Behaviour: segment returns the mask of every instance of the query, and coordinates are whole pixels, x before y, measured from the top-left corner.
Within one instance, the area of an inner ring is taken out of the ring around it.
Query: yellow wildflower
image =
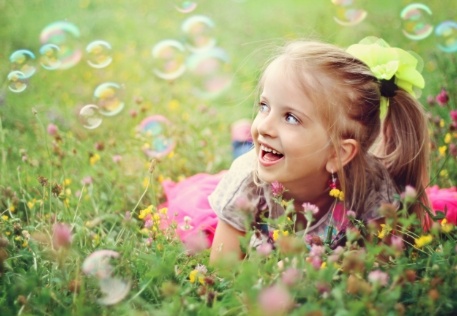
[[[382,224],[380,225],[381,227],[381,231],[379,231],[378,236],[378,238],[382,239],[383,238],[390,233],[391,229],[392,230],[390,226],[386,224]]]
[[[146,209],[140,210],[140,214],[138,216],[139,219],[144,219],[147,215],[152,213],[153,207],[153,205],[149,205]]]
[[[338,199],[341,201],[344,201],[344,192],[336,188],[330,190],[329,195]]]
[[[440,171],[439,175],[443,178],[447,178],[449,175],[448,170],[444,169]]]
[[[172,151],[166,156],[169,158],[173,158],[175,154],[175,153],[176,152]]]
[[[11,212],[15,212],[15,210],[16,210],[14,205],[10,205],[9,207],[9,211]]]
[[[165,215],[168,213],[168,208],[165,207],[160,209],[159,210],[158,212]]]
[[[444,119],[441,119],[439,123],[440,127],[444,127],[445,126],[445,122]]]
[[[63,186],[69,186],[71,183],[71,179],[67,179],[69,178],[65,179],[63,184],[65,185]]]
[[[159,222],[161,218],[159,214],[155,213],[152,217],[154,221]]]
[[[89,159],[90,165],[92,166],[100,160],[100,155],[96,153],[92,155],[91,155]]]
[[[448,233],[452,231],[454,226],[453,224],[448,222],[446,218],[441,221],[441,229],[443,232]]]
[[[287,231],[274,230],[272,236],[273,240],[275,241],[281,236],[288,236],[289,234],[289,232]]]
[[[200,272],[196,269],[195,269],[191,271],[189,275],[189,279],[190,283],[194,283],[198,280],[199,283],[204,284],[204,277],[201,272]]]
[[[180,108],[179,107],[180,105],[178,100],[174,99],[169,102],[168,107],[171,111],[175,111]]]
[[[433,238],[433,236],[431,235],[424,235],[417,238],[415,240],[416,247],[420,248],[432,242]]]
[[[3,215],[2,218],[3,221],[6,221],[10,218],[6,215]]]
[[[447,146],[445,145],[441,146],[438,148],[438,149],[440,156],[445,156],[447,148]]]
[[[36,199],[32,199],[31,201],[27,202],[27,205],[29,209],[32,209],[34,206],[36,202]]]
[[[451,142],[452,138],[451,134],[450,133],[446,133],[445,137],[444,138],[444,143],[449,144]]]

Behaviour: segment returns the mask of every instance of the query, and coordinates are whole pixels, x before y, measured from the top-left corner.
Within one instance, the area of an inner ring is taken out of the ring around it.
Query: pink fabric
[[[159,207],[168,207],[168,222],[164,225],[168,225],[172,222],[177,223],[177,233],[181,240],[185,240],[190,237],[202,231],[207,235],[209,243],[211,244],[214,236],[215,229],[217,225],[217,216],[210,206],[208,200],[208,196],[214,191],[226,170],[214,175],[206,174],[197,174],[177,183],[169,180],[162,181],[162,185],[167,199],[167,201]],[[187,224],[184,219],[187,215],[189,218]]]
[[[446,219],[452,224],[457,225],[457,191],[456,187],[444,188],[440,188],[436,185],[426,189],[427,194],[433,209],[437,211],[445,212],[444,211],[446,207],[447,209]]]

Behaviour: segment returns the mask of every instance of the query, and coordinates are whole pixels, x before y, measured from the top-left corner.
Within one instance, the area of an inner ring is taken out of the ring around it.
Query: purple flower
[[[285,189],[283,185],[277,181],[273,181],[275,182],[271,183],[271,188],[273,196],[277,197],[281,196],[284,193]]]
[[[449,96],[446,90],[447,89],[442,88],[440,92],[435,98],[436,102],[441,106],[445,106],[449,101]]]

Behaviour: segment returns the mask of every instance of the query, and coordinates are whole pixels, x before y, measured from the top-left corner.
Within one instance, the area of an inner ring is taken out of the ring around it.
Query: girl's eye
[[[292,124],[298,124],[299,122],[299,120],[293,115],[289,113],[287,113],[285,117],[286,122]]]
[[[268,105],[262,102],[260,103],[259,104],[259,112],[267,112],[268,110]]]

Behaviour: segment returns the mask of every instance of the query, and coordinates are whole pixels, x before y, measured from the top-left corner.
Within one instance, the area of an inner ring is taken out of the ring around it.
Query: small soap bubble
[[[410,39],[415,40],[420,40],[424,39],[430,35],[433,31],[433,25],[429,22],[431,22],[431,18],[432,12],[429,7],[423,4],[419,3],[414,3],[407,6],[401,11],[400,16],[403,22],[403,27],[402,31],[405,36]]]
[[[360,8],[359,1],[355,0],[332,0],[332,3],[336,6],[336,11],[334,19],[338,24],[345,26],[351,26],[356,25],[360,23],[365,19],[367,15],[367,11]]]
[[[61,62],[59,59],[59,53],[60,49],[57,45],[53,44],[46,44],[41,47],[39,51],[40,53],[40,63],[43,68],[49,70],[54,70],[59,68],[61,64]]]
[[[119,84],[111,82],[107,82],[99,85],[94,92],[95,102],[100,110],[100,114],[107,116],[113,116],[121,112],[124,108],[125,104],[122,99],[122,94],[123,90]]]
[[[194,83],[192,87],[193,93],[198,97],[205,99],[211,99],[217,97],[231,85],[233,75],[229,71],[229,58],[227,53],[222,49],[217,47],[200,53],[195,53],[188,58],[187,63],[188,69]]]
[[[159,78],[167,80],[173,80],[181,76],[185,72],[186,68],[185,64],[186,52],[184,46],[180,42],[171,39],[167,39],[159,42],[154,46],[152,50],[153,62],[154,67],[153,71]]]
[[[36,67],[34,65],[35,59],[35,55],[29,50],[22,49],[14,52],[10,55],[10,61],[12,66],[12,70],[16,70],[21,72],[26,78],[30,78],[36,71]]]
[[[174,5],[176,10],[182,13],[184,13],[186,14],[191,12],[195,10],[197,6],[197,2],[195,1],[190,1],[174,0],[175,4]]]
[[[93,104],[89,104],[81,108],[79,115],[82,124],[85,128],[90,129],[94,129],[100,126],[103,120],[100,114],[99,107]]]
[[[96,68],[104,68],[111,64],[112,60],[111,52],[112,48],[108,42],[101,40],[96,40],[87,45],[86,49],[87,55],[87,62],[91,67]]]
[[[143,148],[146,155],[151,158],[161,158],[167,155],[173,150],[175,146],[175,142],[172,137],[170,129],[171,125],[168,119],[161,115],[155,115],[145,118],[140,124],[138,130],[140,133],[141,137],[145,139],[146,144]]]
[[[22,72],[17,70],[14,70],[9,73],[7,77],[8,81],[8,87],[10,91],[17,93],[19,93],[23,91],[27,88],[27,77]]]
[[[435,29],[435,34],[437,38],[438,42],[438,48],[444,52],[450,53],[457,52],[457,21],[445,21],[437,25]]]
[[[200,52],[211,48],[215,46],[216,42],[213,33],[214,26],[214,22],[206,16],[200,15],[196,15],[188,18],[182,23],[181,28],[185,35],[185,42],[186,46],[190,51],[195,52]]]
[[[82,52],[79,41],[80,33],[79,29],[72,23],[64,21],[57,21],[45,27],[40,34],[40,42],[43,44],[53,44],[59,47],[58,58],[60,62],[59,69],[68,69],[78,64],[82,57]]]

